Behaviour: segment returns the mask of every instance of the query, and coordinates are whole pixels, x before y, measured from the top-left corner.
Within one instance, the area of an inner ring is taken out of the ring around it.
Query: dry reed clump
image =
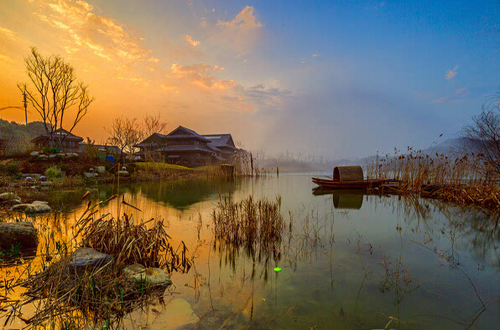
[[[112,255],[115,259],[118,265],[129,265],[134,263],[138,263],[148,267],[153,267],[166,268],[168,272],[177,271],[188,271],[191,265],[189,260],[186,257],[187,249],[182,241],[180,254],[175,250],[170,243],[170,236],[165,232],[163,220],[152,220],[138,224],[134,224],[132,218],[125,214],[122,219],[116,219],[112,217],[106,219],[106,216],[94,219],[92,212],[89,217],[83,218],[76,224],[79,230],[76,234],[81,236],[81,241],[80,245],[84,247],[90,247],[100,252]],[[153,224],[149,229],[147,226],[148,222]]]
[[[367,165],[367,171],[368,177],[377,178],[389,178],[399,181],[401,185],[395,190],[399,193],[415,193],[425,197],[434,197],[459,204],[480,206],[491,210],[500,210],[500,194],[497,189],[498,183],[498,177],[492,165],[486,162],[482,154],[473,154],[454,157],[436,153],[432,155],[425,154],[420,150],[416,151],[409,147],[406,154],[401,154],[396,150],[394,155],[388,155]]]
[[[259,259],[263,258],[268,259],[272,254],[275,260],[280,258],[280,245],[283,232],[285,228],[285,223],[281,214],[281,197],[278,196],[274,202],[263,199],[256,201],[250,196],[237,204],[227,197],[221,197],[216,209],[212,213],[214,224],[215,238],[219,245],[220,250],[224,249],[233,255],[238,253],[239,247],[245,247],[246,252],[253,258],[257,255]]]
[[[163,290],[155,292],[156,288],[147,286],[144,282],[131,282],[122,271],[126,265],[139,263],[147,267],[161,267],[169,272],[176,271],[187,272],[191,266],[184,243],[176,251],[171,245],[170,238],[164,229],[163,221],[152,220],[135,225],[131,217],[125,215],[120,219],[115,219],[109,215],[97,217],[89,203],[88,208],[78,221],[76,227],[77,233],[74,239],[78,246],[91,247],[100,252],[112,255],[115,261],[100,267],[77,270],[69,266],[72,258],[67,248],[57,249],[55,255],[43,259],[40,270],[19,283],[11,284],[9,289],[18,286],[26,287],[26,291],[14,302],[3,311],[9,311],[6,319],[18,317],[34,328],[54,327],[67,329],[72,328],[76,329],[102,327],[110,329],[117,326],[124,315],[154,299],[162,296]],[[34,304],[36,311],[32,317],[24,319],[19,311],[27,304]],[[51,260],[50,264],[45,264],[46,260]]]

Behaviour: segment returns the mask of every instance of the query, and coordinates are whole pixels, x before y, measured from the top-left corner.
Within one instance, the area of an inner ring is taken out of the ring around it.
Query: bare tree
[[[124,152],[131,155],[135,152],[135,145],[139,143],[143,139],[144,135],[144,131],[137,122],[136,118],[133,119],[125,118],[123,116],[115,119],[110,129],[106,129],[110,135],[107,142],[118,147],[119,147],[122,153]]]
[[[161,119],[161,117],[160,113],[158,113],[154,115],[147,114],[144,120],[144,137],[148,137],[152,135],[154,133],[164,133],[165,130],[168,124],[168,122]]]
[[[474,148],[480,153],[491,168],[500,176],[500,94],[497,94],[486,102],[483,106],[480,114],[472,119],[473,123],[464,127],[463,134],[468,148]]]
[[[31,86],[25,83],[18,84],[18,88],[25,94],[29,103],[33,106],[40,116],[44,124],[47,135],[48,134],[51,145],[56,145],[62,142],[59,138],[55,138],[55,131],[62,128],[66,124],[71,110],[73,113],[73,119],[69,121],[69,125],[67,131],[71,132],[87,113],[89,105],[95,100],[89,94],[88,87],[82,82],[78,82],[73,67],[67,63],[59,56],[54,55],[44,58],[35,47],[31,47],[31,51],[30,56],[25,59],[26,68],[28,76],[31,82]],[[34,91],[29,88],[34,86]]]

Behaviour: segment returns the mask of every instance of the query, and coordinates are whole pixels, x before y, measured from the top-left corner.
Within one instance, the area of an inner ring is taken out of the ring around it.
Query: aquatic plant
[[[27,288],[20,298],[3,307],[1,314],[5,314],[7,324],[10,318],[17,317],[32,327],[50,327],[70,329],[95,328],[113,328],[119,325],[123,316],[142,305],[162,296],[164,290],[156,291],[154,287],[147,287],[143,283],[133,284],[122,270],[127,265],[139,263],[147,267],[161,267],[169,273],[173,271],[187,272],[191,266],[187,248],[182,241],[177,251],[171,244],[171,239],[164,229],[163,221],[154,219],[136,224],[131,216],[124,214],[122,218],[114,218],[109,213],[99,217],[95,207],[117,197],[113,195],[110,199],[94,205],[89,202],[85,211],[76,224],[74,238],[68,243],[56,242],[52,254],[47,250],[36,262],[41,264],[38,268],[29,263],[21,273],[26,275],[17,277],[15,281],[0,283],[0,287],[7,292],[16,287]],[[78,271],[69,266],[73,259],[70,253],[77,246],[92,247],[98,251],[113,256],[115,262],[99,267]],[[35,314],[29,318],[22,317],[21,308],[28,304],[34,304]]]
[[[426,197],[438,198],[461,205],[476,205],[491,210],[500,210],[500,190],[497,190],[499,179],[491,163],[486,162],[483,154],[470,154],[455,156],[436,153],[432,154],[426,154],[421,150],[417,150],[409,147],[404,155],[399,150],[395,150],[394,154],[379,158],[365,165],[368,178],[387,178],[396,180],[400,184],[387,187],[393,192],[404,194],[416,194]]]
[[[229,197],[221,197],[217,206],[213,211],[212,216],[214,224],[214,230],[215,238],[219,244],[219,249],[228,248],[233,254],[237,254],[240,247],[245,247],[247,253],[255,259],[256,255],[258,259],[264,258],[268,259],[271,254],[277,259],[280,254],[280,244],[285,227],[285,223],[281,214],[281,197],[277,196],[275,201],[270,201],[266,199],[256,201],[250,196],[238,203],[233,202]]]

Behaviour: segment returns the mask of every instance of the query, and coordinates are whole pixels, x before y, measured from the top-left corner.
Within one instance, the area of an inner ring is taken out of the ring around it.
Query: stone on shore
[[[14,223],[0,223],[0,249],[7,250],[11,248],[11,246],[18,246],[22,249],[36,248],[38,244],[38,239],[36,230],[31,222],[16,222]]]
[[[0,193],[0,202],[8,201],[13,200],[18,200],[21,198],[15,194],[16,193],[10,192]]]
[[[73,272],[82,273],[86,270],[90,270],[97,269],[103,266],[112,264],[114,260],[113,256],[103,253],[99,252],[92,248],[79,248],[69,257],[70,259],[68,266],[69,271]]]
[[[158,268],[147,268],[137,263],[132,265],[126,266],[123,270],[124,274],[126,274],[129,279],[135,283],[139,283],[144,282],[147,287],[166,287],[171,286],[172,282],[169,277],[162,269]]]
[[[47,202],[36,201],[30,204],[18,204],[11,207],[11,211],[22,212],[28,213],[32,214],[47,213],[52,211],[51,207],[47,204]]]

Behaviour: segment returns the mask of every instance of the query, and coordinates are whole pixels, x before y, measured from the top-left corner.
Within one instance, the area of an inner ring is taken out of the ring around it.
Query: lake
[[[395,196],[366,195],[353,191],[332,193],[316,191],[309,175],[281,175],[224,182],[204,180],[163,183],[121,184],[118,198],[101,207],[99,213],[126,213],[133,216],[135,221],[163,218],[167,224],[167,231],[176,247],[184,241],[193,259],[193,266],[187,274],[172,273],[171,278],[174,284],[166,293],[166,303],[156,303],[128,316],[123,324],[127,329],[156,329],[159,318],[175,318],[167,308],[170,297],[187,301],[200,321],[193,328],[203,329],[497,329],[500,323],[500,232],[498,218],[470,208],[462,208],[433,200]],[[221,197],[228,197],[235,202],[249,197],[273,200],[281,196],[281,209],[287,229],[281,242],[279,253],[267,253],[229,246],[215,241],[212,214]],[[57,239],[66,240],[72,236],[74,223],[86,208],[78,202],[85,190],[55,193],[50,204],[62,212],[38,218],[38,225],[54,232]],[[118,187],[104,186],[90,188],[94,201],[104,201],[118,191]],[[10,328],[22,327],[22,321],[15,319]],[[122,199],[136,208],[122,204]]]

